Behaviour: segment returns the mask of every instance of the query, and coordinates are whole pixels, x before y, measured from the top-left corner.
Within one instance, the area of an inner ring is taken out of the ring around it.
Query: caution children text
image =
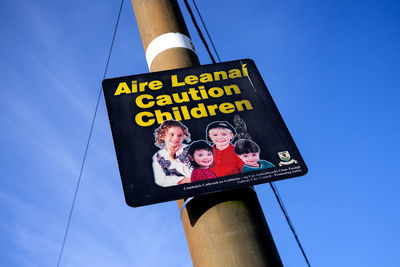
[[[138,107],[145,110],[136,114],[134,119],[137,124],[144,127],[153,125],[155,123],[160,124],[165,120],[175,119],[179,121],[184,120],[197,119],[210,116],[215,116],[219,113],[226,114],[248,110],[252,110],[253,107],[249,100],[240,98],[241,91],[238,85],[230,82],[234,79],[248,76],[246,64],[243,64],[241,69],[231,69],[227,71],[217,71],[210,73],[203,73],[199,75],[188,75],[182,78],[175,74],[171,75],[169,81],[154,80],[150,81],[139,82],[135,80],[130,83],[124,82],[119,83],[114,95],[116,97],[128,94],[136,94],[135,103]],[[209,100],[222,97],[225,96],[236,96],[234,101],[215,104],[205,104]],[[164,83],[169,85],[166,91],[173,90],[179,87],[179,91],[172,93],[153,96],[151,92],[163,89]],[[225,80],[230,84],[205,88],[207,83]],[[197,105],[189,107],[186,105],[193,101],[200,101]],[[156,108],[171,106],[168,112]],[[197,88],[193,87],[195,84]]]

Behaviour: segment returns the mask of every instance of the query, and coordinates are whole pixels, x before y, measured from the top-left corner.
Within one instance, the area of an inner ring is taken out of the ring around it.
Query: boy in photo
[[[239,139],[235,144],[234,150],[239,157],[243,160],[245,164],[242,169],[242,173],[253,171],[265,169],[275,167],[271,162],[264,160],[260,160],[259,156],[260,154],[260,149],[258,145],[254,142],[250,140],[244,139]]]
[[[214,157],[214,164],[210,166],[210,170],[218,177],[236,174],[241,173],[243,168],[244,164],[243,160],[235,153],[234,148],[231,142],[235,137],[236,133],[234,127],[225,121],[216,121],[208,125],[206,131],[206,136],[207,140],[213,143]]]

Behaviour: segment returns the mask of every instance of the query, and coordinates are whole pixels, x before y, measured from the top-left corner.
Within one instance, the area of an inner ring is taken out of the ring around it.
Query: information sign
[[[185,198],[203,194],[264,183],[303,175],[307,173],[307,168],[266,86],[253,61],[248,59],[229,62],[108,79],[103,81],[103,87],[126,203],[133,207]]]

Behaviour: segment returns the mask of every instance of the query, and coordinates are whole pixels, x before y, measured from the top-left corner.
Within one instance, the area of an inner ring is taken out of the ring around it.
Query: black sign
[[[103,88],[117,156],[125,197],[127,204],[134,207],[189,197],[207,193],[259,184],[303,175],[307,173],[307,168],[264,83],[253,61],[248,59],[230,62],[108,79],[103,81]]]

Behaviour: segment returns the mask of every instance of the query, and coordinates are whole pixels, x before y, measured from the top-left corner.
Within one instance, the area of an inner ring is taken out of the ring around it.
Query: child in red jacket
[[[191,166],[194,168],[191,174],[191,182],[195,182],[203,180],[212,179],[217,177],[209,168],[213,163],[214,158],[213,157],[213,149],[206,141],[201,140],[199,141],[193,142],[190,146],[188,150],[188,156]]]
[[[236,134],[234,127],[225,121],[217,121],[212,123],[207,126],[206,134],[207,140],[213,142],[214,158],[214,164],[210,166],[210,170],[215,173],[217,177],[219,177],[241,173],[244,163],[240,157],[235,153],[234,148],[231,142],[234,138]]]

